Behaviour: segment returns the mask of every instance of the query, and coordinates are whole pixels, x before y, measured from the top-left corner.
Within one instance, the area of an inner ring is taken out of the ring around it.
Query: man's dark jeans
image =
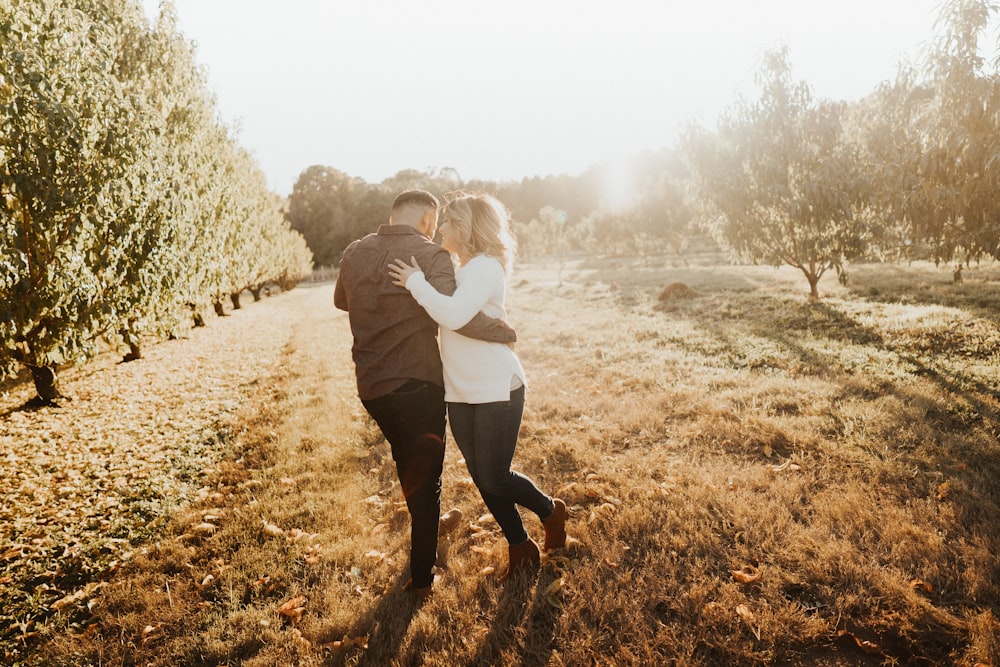
[[[362,401],[363,405],[376,422],[390,445],[398,476],[411,517],[411,539],[410,566],[413,588],[431,586],[433,579],[432,569],[436,559],[442,471],[445,448],[445,408],[443,388],[427,382],[410,381],[397,390],[381,397]]]

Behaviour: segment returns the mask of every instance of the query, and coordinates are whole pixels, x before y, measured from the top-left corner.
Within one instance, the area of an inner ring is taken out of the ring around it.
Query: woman
[[[537,513],[545,530],[544,547],[545,551],[565,546],[566,503],[542,493],[528,476],[510,470],[523,412],[526,379],[520,360],[509,346],[467,338],[455,332],[479,312],[505,320],[505,286],[511,270],[516,244],[509,227],[509,212],[496,198],[483,194],[461,194],[441,208],[441,246],[452,254],[458,266],[456,273],[457,290],[450,297],[440,293],[426,281],[415,259],[409,265],[400,259],[388,269],[396,284],[405,288],[439,325],[446,400],[451,431],[481,494],[509,544],[508,576],[519,568],[539,565],[539,548],[525,530],[517,505]]]

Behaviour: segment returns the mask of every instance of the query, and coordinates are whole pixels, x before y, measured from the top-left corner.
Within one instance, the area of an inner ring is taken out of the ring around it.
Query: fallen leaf
[[[0,560],[8,560],[18,558],[22,556],[24,550],[29,549],[28,545],[19,545],[7,550],[0,556]]]
[[[543,594],[549,596],[554,594],[562,589],[564,585],[565,581],[563,577],[559,577],[551,582],[545,590]]]
[[[610,559],[606,557],[602,560],[605,566],[613,569],[619,567],[618,563],[610,560]]]
[[[761,637],[761,631],[760,627],[755,625],[756,619],[754,615],[748,607],[744,604],[741,604],[736,607],[736,612],[739,617],[745,621],[757,640],[760,641]]]
[[[284,535],[284,531],[279,527],[265,520],[263,523],[263,530],[265,534],[270,535],[275,537],[279,537]]]
[[[163,623],[157,623],[159,624],[145,626],[141,634],[141,640],[143,644],[156,639],[160,636],[163,629]]]
[[[937,500],[942,501],[948,498],[951,494],[951,485],[949,481],[945,481],[938,486],[937,492],[936,496]]]
[[[496,569],[492,566],[486,566],[480,571],[480,575],[482,576],[486,576],[494,573]]]
[[[838,637],[845,637],[856,647],[867,654],[878,655],[883,655],[882,649],[876,644],[870,641],[860,639],[852,633],[845,630],[840,630],[838,633]]]
[[[86,601],[101,588],[107,584],[104,582],[92,582],[81,589],[54,602],[50,607],[56,611],[60,611],[70,606]]]
[[[320,645],[323,648],[338,650],[351,647],[356,647],[364,649],[368,649],[368,639],[366,636],[362,636],[351,638],[345,635],[342,640],[339,640],[325,643]]]
[[[318,533],[309,533],[298,528],[294,528],[286,532],[286,539],[292,544],[296,544],[300,541],[305,540],[312,540],[318,537]]]
[[[754,615],[746,605],[741,603],[737,606],[735,611],[739,617],[748,623],[754,623],[756,619]]]
[[[744,566],[738,570],[733,570],[732,575],[735,581],[746,584],[755,582],[759,580],[762,572],[759,569],[752,566]]]
[[[300,621],[305,609],[307,598],[303,596],[298,596],[290,599],[280,606],[277,610],[278,614],[287,619],[294,624]]]
[[[202,522],[191,527],[191,532],[196,535],[207,536],[214,534],[218,528],[215,524],[207,522]]]
[[[479,524],[483,524],[495,521],[494,517],[490,512],[479,517],[477,521]]]
[[[914,579],[910,584],[911,588],[915,590],[922,591],[926,593],[932,593],[933,589],[932,585],[922,580],[918,579]]]
[[[881,654],[882,652],[881,648],[877,645],[872,642],[865,640],[861,640],[855,637],[855,640],[859,648],[866,653],[871,654]]]
[[[798,464],[793,462],[792,459],[788,459],[783,463],[778,465],[774,465],[770,466],[773,471],[777,472],[781,472],[787,470],[792,471],[796,471],[801,470],[801,466]]]

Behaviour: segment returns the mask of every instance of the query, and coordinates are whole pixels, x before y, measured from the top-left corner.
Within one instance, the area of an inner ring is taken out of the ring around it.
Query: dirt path
[[[302,287],[262,302],[251,302],[224,318],[212,317],[205,328],[192,329],[185,338],[152,345],[140,360],[121,365],[118,354],[107,354],[61,375],[62,390],[74,399],[58,408],[20,409],[35,393],[29,383],[0,394],[0,622],[0,641],[9,642],[31,635],[48,614],[81,587],[128,558],[181,505],[197,496],[202,474],[223,455],[228,432],[237,413],[251,397],[252,390],[274,376],[293,337],[295,347],[309,354],[325,354],[318,346],[337,344],[336,321],[346,330],[346,316],[332,307],[332,283]]]

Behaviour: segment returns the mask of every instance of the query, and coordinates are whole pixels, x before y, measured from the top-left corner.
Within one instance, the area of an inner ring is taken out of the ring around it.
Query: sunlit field
[[[955,285],[948,269],[923,263],[852,266],[847,287],[829,275],[819,284],[823,299],[810,301],[803,276],[788,268],[693,266],[653,258],[526,263],[515,270],[508,308],[530,384],[516,465],[571,506],[568,547],[548,555],[539,573],[500,583],[507,550],[452,442],[448,444],[442,504],[464,510],[464,522],[442,545],[436,595],[419,608],[404,590],[409,523],[387,447],[355,397],[347,317],[332,307],[332,283],[313,284],[250,306],[294,317],[279,365],[244,395],[217,462],[206,467],[197,487],[120,568],[93,577],[108,582],[37,625],[31,638],[5,634],[6,652],[26,665],[959,665],[1000,665],[1000,265],[973,265]],[[537,539],[542,529],[533,516],[525,524]]]

